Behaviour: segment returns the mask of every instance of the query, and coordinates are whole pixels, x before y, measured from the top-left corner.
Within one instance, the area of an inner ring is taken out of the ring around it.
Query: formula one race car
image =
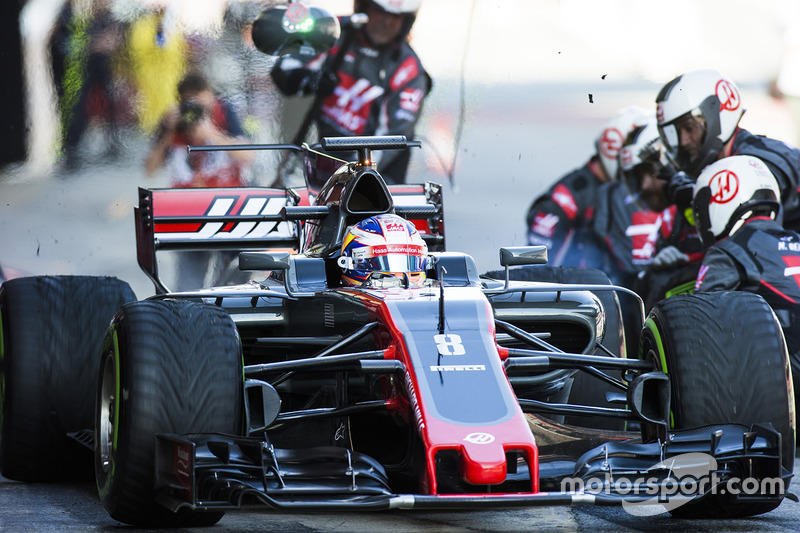
[[[142,189],[135,213],[138,261],[155,285],[155,295],[138,302],[127,283],[114,278],[47,276],[15,278],[0,286],[0,401],[2,405],[1,467],[6,478],[34,481],[72,475],[86,444],[94,451],[94,471],[101,501],[114,519],[131,524],[183,526],[214,524],[226,511],[259,503],[271,509],[339,510],[438,509],[588,504],[632,506],[657,503],[675,515],[724,517],[763,514],[783,502],[795,453],[793,395],[785,342],[777,320],[763,298],[747,293],[681,295],[659,302],[645,318],[641,299],[627,290],[572,270],[547,267],[544,247],[500,247],[501,272],[495,277],[480,276],[470,255],[445,250],[442,190],[437,184],[387,186],[372,162],[372,151],[413,147],[404,137],[323,138],[320,146],[266,145],[249,148],[297,150],[303,154],[306,189]],[[247,284],[171,293],[159,276],[157,253],[166,250],[239,250],[239,267],[254,274]],[[371,245],[345,256],[352,226],[390,214],[404,218],[389,229],[415,229],[426,250],[415,268],[378,266],[356,284],[343,281],[343,271],[404,250]],[[625,347],[620,302],[637,301],[642,321],[638,347]],[[594,404],[578,401],[589,389],[603,392]],[[331,156],[355,150],[358,160],[346,164]],[[615,422],[610,430],[592,425],[599,420]]]

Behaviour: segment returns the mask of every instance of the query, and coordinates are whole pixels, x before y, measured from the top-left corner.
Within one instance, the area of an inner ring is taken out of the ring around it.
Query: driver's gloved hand
[[[665,186],[667,196],[671,202],[677,206],[680,212],[690,206],[692,201],[695,179],[689,176],[684,171],[679,171],[671,177]]]

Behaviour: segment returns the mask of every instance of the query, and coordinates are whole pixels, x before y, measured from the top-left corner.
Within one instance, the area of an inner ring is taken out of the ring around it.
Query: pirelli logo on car
[[[481,371],[486,371],[485,365],[478,364],[476,365],[431,365],[430,367],[431,371],[437,372],[441,371],[448,372],[458,372]]]

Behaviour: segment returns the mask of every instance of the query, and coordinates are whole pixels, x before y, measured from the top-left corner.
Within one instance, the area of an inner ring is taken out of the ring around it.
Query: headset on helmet
[[[595,141],[596,150],[608,179],[615,180],[618,176],[618,161],[619,151],[628,134],[637,126],[645,123],[651,113],[640,107],[632,106],[622,109],[609,120]]]
[[[428,258],[427,246],[421,236],[412,223],[397,215],[385,214],[367,218],[350,227],[344,238],[338,263],[343,272],[342,277],[343,284],[349,286],[359,286],[368,281],[373,282],[388,278],[393,282],[400,282],[406,285],[420,285],[425,281]]]
[[[725,144],[733,135],[744,112],[741,102],[739,89],[733,81],[715,69],[703,69],[688,72],[672,80],[663,87],[656,98],[659,130],[669,158],[675,166],[693,176],[697,176],[705,166],[716,160]],[[705,125],[705,132],[700,153],[692,160],[679,146],[679,138],[675,122],[687,114],[693,116]]]
[[[668,180],[674,172],[665,155],[663,145],[660,139],[657,124],[655,117],[651,117],[644,125],[636,126],[629,134],[625,140],[619,154],[619,165],[621,177],[629,193],[638,198],[641,189],[640,174],[644,165],[651,166],[648,170],[661,179]],[[648,207],[643,205],[639,207]]]
[[[752,156],[738,155],[722,159],[708,166],[702,171],[695,184],[692,206],[694,215],[695,225],[704,245],[708,247],[720,239],[734,234],[748,218],[755,216],[768,216],[774,219],[779,219],[781,210],[780,191],[776,180],[763,161]]]

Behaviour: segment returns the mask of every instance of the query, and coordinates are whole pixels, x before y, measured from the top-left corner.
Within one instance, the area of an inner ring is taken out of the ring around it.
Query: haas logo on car
[[[475,432],[467,435],[464,439],[466,441],[475,444],[489,444],[495,441],[495,437],[492,435],[487,433],[479,432]]]

